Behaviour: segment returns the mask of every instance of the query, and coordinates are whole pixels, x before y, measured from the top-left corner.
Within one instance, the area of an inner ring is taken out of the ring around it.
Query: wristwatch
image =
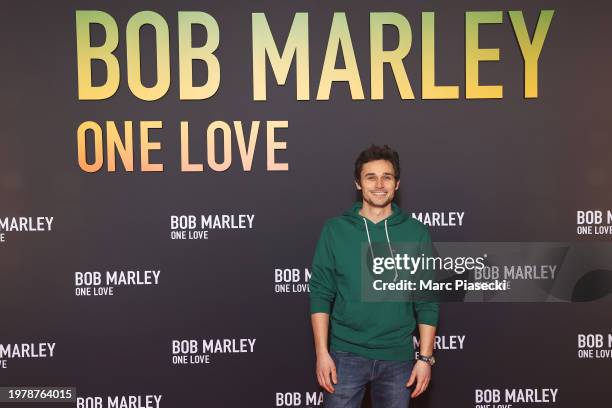
[[[417,358],[417,360],[420,360],[425,362],[432,366],[435,364],[435,358],[433,355],[429,356],[427,356],[419,354]]]

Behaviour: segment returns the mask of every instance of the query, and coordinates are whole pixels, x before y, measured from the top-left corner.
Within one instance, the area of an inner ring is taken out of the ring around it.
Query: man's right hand
[[[336,367],[334,362],[329,353],[326,353],[322,355],[317,357],[316,368],[316,372],[319,385],[327,391],[333,393],[335,389],[332,384],[337,384],[337,378]]]

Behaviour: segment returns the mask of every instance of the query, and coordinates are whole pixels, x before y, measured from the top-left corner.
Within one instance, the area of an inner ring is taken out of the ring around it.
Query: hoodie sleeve
[[[414,301],[414,307],[417,318],[417,323],[421,324],[425,324],[433,326],[437,326],[439,317],[439,303],[429,299],[430,301]],[[433,256],[433,246],[429,232],[426,229],[420,239],[420,253],[423,253],[425,257]],[[435,271],[425,270],[421,275],[421,279],[434,279]],[[433,296],[427,296],[427,298],[431,298]]]
[[[311,314],[321,312],[330,314],[331,310],[331,306],[336,296],[336,283],[334,274],[335,266],[335,261],[331,244],[330,228],[327,221],[320,235],[316,248],[312,264],[312,274],[309,283],[310,310]]]

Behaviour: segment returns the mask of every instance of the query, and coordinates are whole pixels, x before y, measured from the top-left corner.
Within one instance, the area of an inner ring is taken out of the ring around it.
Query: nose
[[[383,186],[383,179],[381,178],[377,178],[376,187],[378,188],[382,188]]]

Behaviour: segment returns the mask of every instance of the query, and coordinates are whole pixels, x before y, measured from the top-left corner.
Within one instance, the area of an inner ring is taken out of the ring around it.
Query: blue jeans
[[[413,389],[405,386],[410,377],[413,365],[413,361],[401,361],[375,360],[360,356],[353,353],[331,350],[330,354],[335,363],[338,383],[332,384],[335,389],[335,393],[330,393],[324,390],[323,408],[360,408],[365,392],[366,384],[371,383],[370,390],[373,408],[408,408],[410,401],[410,394]]]

